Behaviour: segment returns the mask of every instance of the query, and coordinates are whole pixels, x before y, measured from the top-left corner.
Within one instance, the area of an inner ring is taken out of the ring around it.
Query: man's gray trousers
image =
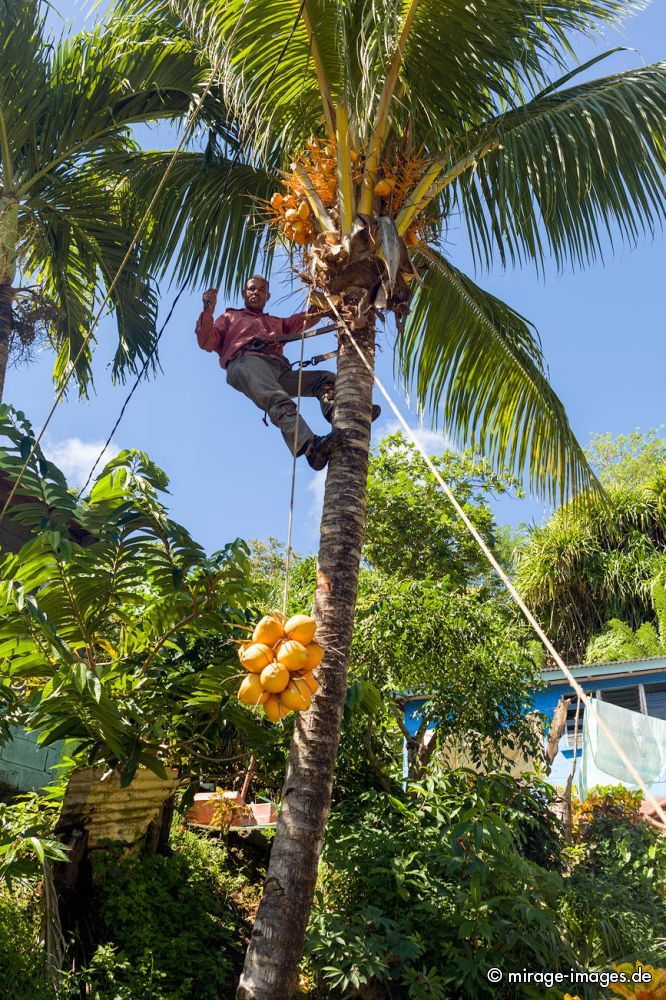
[[[280,429],[287,445],[293,455],[302,455],[315,435],[301,415],[297,415],[297,407],[293,400],[299,392],[299,372],[291,370],[288,362],[279,358],[259,354],[245,353],[233,359],[227,367],[227,383],[250,398],[260,409],[266,412],[272,423]],[[302,397],[314,397],[319,400],[323,416],[330,423],[332,418],[335,384],[335,375],[327,371],[303,371],[301,375],[300,393]]]

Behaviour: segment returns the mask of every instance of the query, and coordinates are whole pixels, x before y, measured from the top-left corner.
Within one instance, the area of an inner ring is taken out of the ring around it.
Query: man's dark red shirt
[[[196,333],[199,346],[209,352],[215,351],[219,357],[220,365],[225,369],[233,358],[242,353],[257,353],[280,359],[283,355],[284,344],[278,342],[277,338],[299,334],[304,330],[314,326],[322,316],[321,312],[313,307],[306,313],[299,313],[286,318],[277,317],[244,309],[228,309],[214,321],[211,310],[204,310],[199,317],[196,327]],[[253,350],[248,346],[254,341],[263,341],[261,348]]]

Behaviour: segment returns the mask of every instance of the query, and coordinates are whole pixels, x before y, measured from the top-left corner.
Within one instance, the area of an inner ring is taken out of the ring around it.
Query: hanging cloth
[[[602,721],[613,734],[616,741],[636,768],[645,785],[649,786],[666,779],[666,721],[648,716],[596,699],[590,699]],[[620,756],[598,724],[594,711],[585,711],[583,722],[582,755],[579,784],[580,797],[584,799],[593,786],[620,784],[631,789],[638,786]]]

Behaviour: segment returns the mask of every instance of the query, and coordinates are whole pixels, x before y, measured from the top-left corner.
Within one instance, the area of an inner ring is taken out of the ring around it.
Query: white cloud
[[[81,486],[86,480],[100,452],[104,445],[104,441],[83,441],[78,438],[74,437],[59,441],[52,441],[45,445],[44,450],[47,458],[62,470],[70,486]],[[104,451],[96,470],[96,475],[107,461],[115,457],[121,449],[112,442]]]
[[[323,508],[326,478],[326,469],[316,473],[308,482],[306,489],[309,496],[309,500],[306,517],[309,527],[314,531],[318,532],[320,522]]]
[[[419,426],[411,425],[411,430],[418,442],[428,455],[443,453],[442,452],[448,450],[457,450],[447,433],[443,431],[436,431]],[[384,429],[384,434],[394,434],[400,431],[405,433],[400,423],[396,419]]]

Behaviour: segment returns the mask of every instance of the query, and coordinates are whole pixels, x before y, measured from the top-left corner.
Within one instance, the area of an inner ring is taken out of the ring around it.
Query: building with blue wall
[[[571,672],[586,693],[620,707],[666,721],[666,657],[654,657],[646,659],[572,667]],[[558,754],[554,761],[549,781],[556,786],[564,786],[572,767],[574,755],[580,759],[584,705],[580,705],[577,735],[575,720],[577,705],[577,697],[559,669],[550,669],[543,672],[545,688],[533,696],[533,708],[551,719],[560,697],[571,697],[565,730],[561,739]],[[649,789],[655,797],[666,797],[666,782],[658,782]]]
[[[626,709],[666,721],[666,656],[621,662],[575,666],[569,669],[587,694]],[[566,724],[548,780],[555,786],[564,786],[572,769],[574,754],[579,760],[582,753],[582,735],[584,708],[581,702],[576,727],[577,696],[559,669],[546,669],[542,674],[544,688],[533,693],[531,707],[551,720],[559,700],[563,697],[572,699],[569,705]],[[405,728],[411,736],[415,735],[422,721],[426,698],[408,695],[402,699]],[[651,786],[651,793],[658,798],[666,797],[666,782],[659,782]],[[432,720],[427,728],[434,729],[437,721]]]

